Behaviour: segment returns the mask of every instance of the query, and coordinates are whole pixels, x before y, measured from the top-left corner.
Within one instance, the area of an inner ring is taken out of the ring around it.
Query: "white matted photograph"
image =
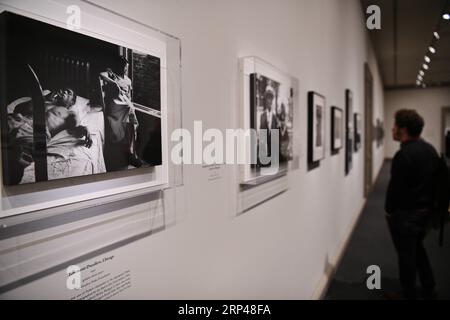
[[[353,163],[352,162],[353,158],[354,144],[354,127],[353,120],[354,122],[353,111],[353,94],[351,90],[347,89],[345,92],[346,105],[345,109],[346,125],[346,147],[345,151],[346,155],[345,154],[346,159],[345,164],[345,174],[347,174],[351,171]]]
[[[22,2],[4,1],[0,4],[1,32],[0,59],[1,63],[0,84],[2,166],[0,187],[2,191],[0,216],[4,217],[54,208],[79,207],[94,199],[105,201],[155,191],[182,183],[181,169],[168,161],[169,140],[168,132],[181,126],[180,67],[180,39],[146,25],[138,23],[83,1],[62,1],[43,0],[39,2]],[[82,28],[70,28],[67,23],[67,8],[68,4],[79,6],[83,13]]]
[[[308,159],[310,163],[315,163],[319,161],[325,157],[325,139],[326,131],[325,120],[326,112],[325,110],[326,106],[326,102],[325,97],[315,92],[309,92],[308,97],[309,126],[308,133]]]
[[[272,130],[278,130],[279,138],[279,149],[278,151],[280,164],[285,164],[287,161],[292,160],[293,148],[292,144],[293,138],[293,90],[289,84],[279,82],[261,74],[255,73],[250,75],[251,121],[251,128],[256,129],[258,134],[258,148],[265,148],[262,153],[270,157],[275,150],[271,150],[271,142]],[[266,164],[262,164],[259,158],[260,153],[258,150],[258,157],[256,167],[270,166],[270,163]],[[266,130],[264,133],[260,130]],[[263,138],[262,134],[266,135]]]

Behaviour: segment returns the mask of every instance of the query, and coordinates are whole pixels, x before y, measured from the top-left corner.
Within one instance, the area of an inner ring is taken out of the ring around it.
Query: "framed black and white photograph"
[[[242,132],[246,135],[245,139],[238,139],[238,157],[247,159],[236,166],[239,183],[239,190],[237,194],[236,209],[237,214],[241,214],[259,205],[280,194],[289,188],[288,179],[289,172],[299,169],[301,142],[299,135],[301,121],[299,109],[299,80],[288,73],[280,69],[270,62],[264,60],[257,56],[244,56],[239,59],[239,93],[240,107],[238,113],[238,125]],[[275,144],[278,139],[279,145]]]
[[[161,67],[160,58],[148,53],[92,37],[16,14],[4,11],[0,14],[2,42],[1,100],[3,184],[8,186],[141,168],[158,166],[162,164],[161,120]]]
[[[361,148],[362,138],[362,122],[360,113],[354,113],[354,142],[354,151],[356,152]]]
[[[376,121],[375,132],[374,136],[376,141],[376,145],[378,149],[383,143],[384,139],[384,126],[383,122],[379,119],[377,117]]]
[[[331,150],[333,154],[335,154],[339,152],[339,151],[343,146],[344,135],[343,130],[343,110],[340,108],[333,106],[331,108]]]
[[[311,164],[316,164],[325,157],[325,141],[326,137],[325,118],[325,114],[326,102],[325,97],[318,93],[312,91],[308,93],[308,162]]]
[[[182,166],[168,161],[170,147],[176,144],[170,140],[168,134],[181,126],[181,98],[180,39],[152,27],[139,23],[83,1],[75,0],[70,4],[81,9],[83,18],[81,28],[72,25],[68,22],[67,3],[60,1],[42,0],[38,2],[9,2],[0,4],[0,122],[2,155],[0,216],[5,217],[56,208],[65,211],[68,207],[89,206],[97,199],[103,202],[144,193],[158,192],[176,185],[182,181]]]
[[[257,141],[253,141],[257,144],[257,163],[252,167],[257,168],[270,166],[270,163],[262,163],[259,156],[261,152],[268,157],[272,156],[272,152],[278,152],[279,156],[279,162],[282,166],[292,159],[293,155],[293,90],[290,86],[274,80],[261,74],[253,73],[250,76],[250,127],[257,130]],[[279,150],[271,150],[271,140],[274,133],[274,130],[278,130],[279,142]]]
[[[351,90],[347,89],[345,92],[345,99],[346,107],[345,105],[346,131],[346,144],[345,155],[346,153],[345,160],[345,173],[346,175],[351,171],[352,167],[353,154],[354,144],[354,130],[353,123],[354,119],[353,114],[353,94]]]

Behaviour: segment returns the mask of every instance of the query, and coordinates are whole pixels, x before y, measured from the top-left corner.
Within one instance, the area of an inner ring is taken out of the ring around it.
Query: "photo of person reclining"
[[[71,88],[62,88],[55,93],[51,93],[43,97],[45,104],[45,131],[48,180],[100,173],[106,172],[103,153],[104,136],[103,115],[99,108],[91,110],[88,100],[77,96]],[[35,170],[34,157],[33,100],[29,97],[24,97],[12,102],[7,109],[12,112],[7,115],[9,144],[12,151],[9,155],[9,167],[15,169],[10,172],[10,184],[18,184],[35,182]]]
[[[161,165],[161,86],[159,58],[110,43],[4,11],[0,16],[6,26],[6,45],[2,55],[7,60],[6,69],[0,73],[2,83],[0,95],[1,113],[3,180],[4,185],[13,185],[89,175]]]

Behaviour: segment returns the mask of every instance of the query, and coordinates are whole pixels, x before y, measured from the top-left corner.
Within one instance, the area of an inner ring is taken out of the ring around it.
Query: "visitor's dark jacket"
[[[400,211],[409,211],[427,209],[431,209],[433,200],[433,190],[435,175],[437,169],[439,158],[438,154],[433,146],[421,139],[410,140],[401,144],[400,150],[396,153],[392,162],[391,172],[391,176],[386,197],[385,208],[386,212],[391,214]]]

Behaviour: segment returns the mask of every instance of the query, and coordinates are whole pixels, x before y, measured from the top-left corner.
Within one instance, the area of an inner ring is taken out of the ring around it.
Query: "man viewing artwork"
[[[400,149],[395,155],[392,162],[391,175],[386,197],[385,207],[388,225],[398,257],[399,276],[402,289],[402,293],[394,295],[399,298],[417,299],[416,278],[418,274],[422,287],[422,297],[426,299],[435,298],[435,281],[430,262],[423,244],[426,233],[426,227],[433,211],[433,195],[435,174],[438,167],[439,156],[434,147],[420,137],[425,123],[422,117],[414,110],[403,109],[396,112],[394,126],[392,130],[393,140],[400,142]]]

